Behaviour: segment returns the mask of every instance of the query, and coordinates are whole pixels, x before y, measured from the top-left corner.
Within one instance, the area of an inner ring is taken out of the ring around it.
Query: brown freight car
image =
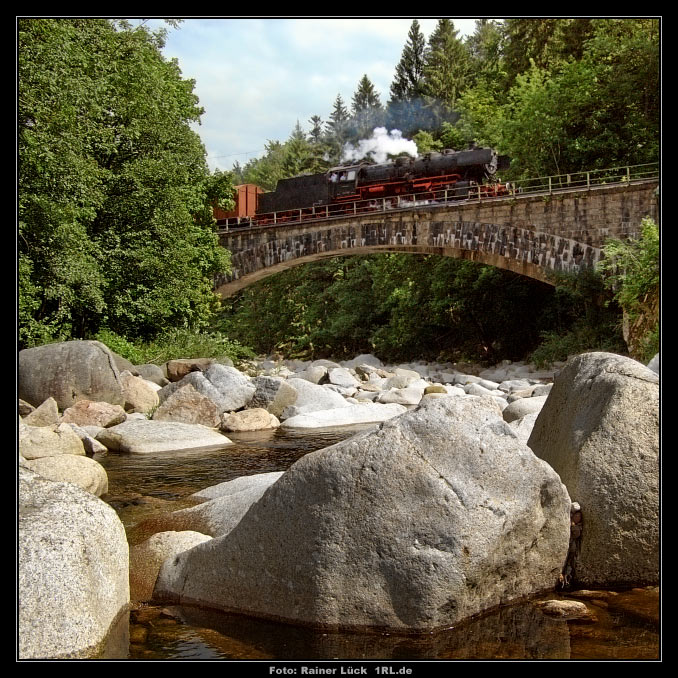
[[[235,206],[233,210],[227,212],[216,207],[214,209],[214,215],[218,225],[225,224],[227,219],[238,217],[249,217],[255,215],[257,208],[259,195],[265,192],[261,188],[253,184],[243,184],[233,187],[236,189],[235,196]]]

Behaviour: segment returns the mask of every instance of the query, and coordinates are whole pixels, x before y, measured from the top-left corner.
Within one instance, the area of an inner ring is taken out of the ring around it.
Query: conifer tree
[[[282,165],[283,172],[286,177],[293,177],[308,171],[311,163],[311,148],[298,120],[297,121],[295,127],[288,140],[285,146],[285,156]]]
[[[338,94],[335,100],[333,109],[329,120],[326,124],[326,141],[329,148],[329,155],[332,163],[337,163],[340,161],[344,145],[349,140],[349,124],[350,116],[348,111],[340,94]]]
[[[401,58],[396,68],[395,76],[390,88],[390,98],[387,108],[387,118],[389,126],[399,129],[407,136],[414,134],[418,129],[430,127],[432,122],[428,111],[423,111],[423,96],[425,92],[424,71],[426,52],[426,40],[421,30],[419,22],[415,18],[408,33],[408,39],[403,50]]]
[[[390,88],[391,102],[411,101],[420,97],[423,93],[423,88],[426,42],[418,21],[414,19],[408,34],[408,39],[403,50],[400,61],[396,67],[395,77]]]
[[[384,121],[383,110],[378,94],[375,89],[373,84],[365,74],[358,84],[358,88],[353,96],[352,105],[353,121],[353,129],[356,140],[370,136],[374,128],[383,125]]]
[[[381,109],[381,104],[379,95],[376,91],[373,84],[370,80],[367,75],[363,75],[353,96],[352,103],[352,111],[354,116],[367,110],[374,109]]]
[[[445,110],[454,110],[458,98],[468,84],[470,73],[470,61],[467,49],[458,37],[458,33],[451,19],[444,18],[439,20],[435,30],[430,36],[424,69],[425,80],[424,89],[427,98],[440,102]]]
[[[309,121],[312,126],[308,134],[310,152],[309,167],[309,171],[314,174],[323,172],[330,167],[329,158],[329,148],[325,141],[325,134],[323,130],[323,121],[319,115],[313,115]]]

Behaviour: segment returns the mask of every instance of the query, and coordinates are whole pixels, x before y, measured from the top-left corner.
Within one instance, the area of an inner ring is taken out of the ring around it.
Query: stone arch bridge
[[[658,179],[646,179],[590,187],[478,200],[468,200],[438,205],[424,205],[275,225],[238,228],[219,232],[219,243],[232,253],[232,274],[216,282],[217,293],[223,297],[231,296],[253,282],[291,267],[327,257],[357,255],[386,252],[404,252],[416,254],[434,254],[463,258],[509,270],[550,284],[550,271],[575,272],[593,268],[601,258],[603,245],[608,238],[639,238],[641,219],[647,216],[658,219]]]

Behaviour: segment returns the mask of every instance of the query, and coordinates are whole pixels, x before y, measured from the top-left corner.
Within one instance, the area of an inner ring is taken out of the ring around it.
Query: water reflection
[[[128,659],[370,660],[510,659],[517,660],[568,659],[657,659],[659,651],[658,592],[649,590],[633,590],[608,599],[606,603],[586,601],[595,611],[597,621],[587,623],[549,618],[529,601],[503,608],[443,632],[413,636],[377,633],[328,633],[187,606],[161,607],[145,606],[131,613],[129,653]],[[285,470],[303,455],[339,442],[370,426],[313,432],[273,431],[231,435],[234,444],[218,450],[198,450],[150,455],[108,455],[99,459],[109,475],[109,493],[105,498],[117,509],[133,544],[147,536],[135,534],[135,525],[152,516],[192,505],[191,493],[243,475]]]

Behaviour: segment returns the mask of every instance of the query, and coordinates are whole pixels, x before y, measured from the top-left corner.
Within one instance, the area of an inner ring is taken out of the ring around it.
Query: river
[[[436,660],[567,660],[571,659],[650,660],[659,658],[659,594],[657,589],[645,588],[617,592],[603,601],[586,601],[595,614],[595,622],[568,621],[546,617],[530,600],[505,607],[438,633],[410,636],[380,633],[328,633],[187,606],[141,606],[130,613],[129,644],[109,658],[135,660],[265,660],[274,661],[355,660],[429,661]],[[109,478],[109,493],[104,497],[118,512],[133,546],[149,536],[139,527],[146,518],[190,505],[189,494],[242,475],[285,470],[303,455],[343,440],[364,427],[310,432],[275,431],[228,435],[235,443],[221,450],[176,452],[162,455],[109,455],[95,458],[105,467]],[[543,599],[562,597],[555,593]]]

